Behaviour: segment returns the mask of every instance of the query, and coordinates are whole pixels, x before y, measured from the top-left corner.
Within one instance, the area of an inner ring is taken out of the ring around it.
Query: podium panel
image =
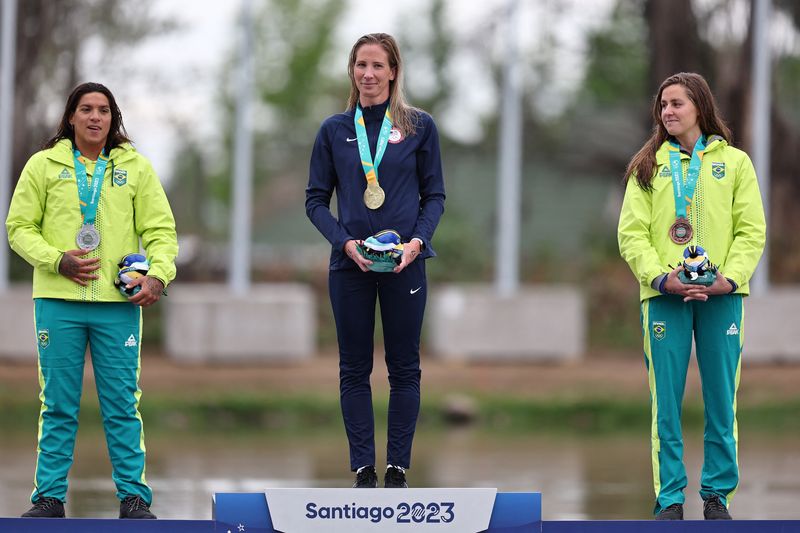
[[[249,531],[268,533],[369,533],[376,532],[401,533],[405,532],[500,533],[541,533],[541,493],[499,493],[494,489],[374,489],[271,489],[263,493],[238,494],[218,493],[214,497],[213,517],[217,524],[217,531],[235,533]]]
[[[492,489],[271,489],[260,493],[218,493],[213,497],[213,520],[156,520],[0,518],[0,532],[27,533],[108,533],[289,533],[346,532],[350,533],[393,532],[525,533],[800,533],[800,520],[757,520],[660,522],[656,521],[541,521],[542,501],[540,493],[500,493]]]
[[[796,533],[800,532],[800,521],[743,520],[719,521],[686,520],[681,521],[631,521],[548,521],[542,522],[542,533]]]

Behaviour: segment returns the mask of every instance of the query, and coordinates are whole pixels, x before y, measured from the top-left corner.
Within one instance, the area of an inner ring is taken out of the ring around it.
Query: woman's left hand
[[[129,298],[130,303],[144,307],[147,307],[157,302],[162,294],[164,287],[163,283],[154,277],[144,276],[133,280],[125,287],[130,289],[135,286],[139,285],[141,290]]]
[[[393,269],[393,273],[398,273],[415,260],[420,254],[421,245],[419,241],[413,238],[410,242],[404,243],[400,264]]]
[[[707,301],[709,296],[729,294],[733,288],[730,282],[723,276],[721,272],[717,271],[713,284],[707,287],[700,285],[693,286],[687,291],[688,293],[684,300],[685,302],[694,299],[703,301]]]

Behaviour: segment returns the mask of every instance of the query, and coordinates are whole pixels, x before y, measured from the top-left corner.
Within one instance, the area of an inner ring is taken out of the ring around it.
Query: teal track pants
[[[683,459],[683,441],[681,427],[681,411],[693,336],[701,380],[705,419],[704,440],[704,460],[702,469],[700,494],[703,499],[716,495],[728,506],[738,486],[739,480],[738,455],[738,430],[736,418],[736,393],[740,379],[743,332],[743,299],[741,295],[711,296],[707,302],[693,301],[684,304],[681,296],[668,295],[655,297],[642,302],[641,309],[645,356],[650,386],[652,415],[651,436],[654,485],[656,498],[655,513],[675,503],[683,504],[687,479]]]
[[[51,299],[35,299],[35,325],[37,334],[41,407],[39,421],[37,456],[32,502],[41,497],[53,497],[66,502],[68,470],[72,466],[87,343],[90,349],[101,414],[118,497],[139,496],[150,505],[152,493],[145,480],[145,450],[142,420],[138,408],[141,391],[138,386],[140,372],[141,308],[129,303],[97,303],[75,302]]]

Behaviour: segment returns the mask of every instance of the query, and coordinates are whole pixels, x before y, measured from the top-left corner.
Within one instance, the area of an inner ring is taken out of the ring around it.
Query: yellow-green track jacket
[[[165,192],[149,161],[127,143],[110,151],[95,224],[102,238],[99,247],[83,257],[101,259],[101,267],[97,272],[99,279],[90,281],[85,288],[58,273],[58,266],[64,251],[77,249],[76,236],[82,224],[72,146],[70,140],[61,140],[54,147],[35,153],[26,164],[13,194],[6,223],[10,247],[34,267],[33,297],[96,302],[113,302],[127,300],[113,285],[118,271],[117,264],[125,254],[140,252],[140,240],[151,265],[149,275],[162,281],[165,286],[174,279],[176,271],[174,261],[178,251],[175,223]],[[86,170],[92,176],[92,167]]]
[[[656,159],[657,166],[652,182],[653,190],[646,191],[639,187],[634,175],[628,179],[618,227],[618,242],[621,254],[630,267],[640,284],[640,298],[643,300],[660,294],[650,286],[654,279],[672,270],[668,265],[676,266],[682,261],[684,248],[689,244],[700,245],[705,249],[711,262],[717,265],[724,276],[738,284],[737,294],[749,294],[748,282],[756,267],[765,245],[766,226],[761,197],[753,165],[746,153],[729,145],[725,140],[713,135],[702,155],[701,171],[689,212],[689,218],[694,230],[691,242],[686,245],[679,245],[672,242],[667,231],[677,218],[669,157],[670,143],[666,142],[657,150]],[[684,180],[690,157],[681,152]]]

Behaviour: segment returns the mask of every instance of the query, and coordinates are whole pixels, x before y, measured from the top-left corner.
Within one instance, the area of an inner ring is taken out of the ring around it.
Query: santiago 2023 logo
[[[369,520],[374,523],[378,523],[384,520],[393,520],[397,523],[427,523],[431,524],[452,522],[455,518],[454,509],[454,502],[425,503],[417,502],[411,504],[404,502],[398,503],[396,507],[386,506],[358,506],[354,503],[341,506],[320,506],[314,502],[307,502],[306,507],[306,518],[313,520],[319,519],[326,520]]]

